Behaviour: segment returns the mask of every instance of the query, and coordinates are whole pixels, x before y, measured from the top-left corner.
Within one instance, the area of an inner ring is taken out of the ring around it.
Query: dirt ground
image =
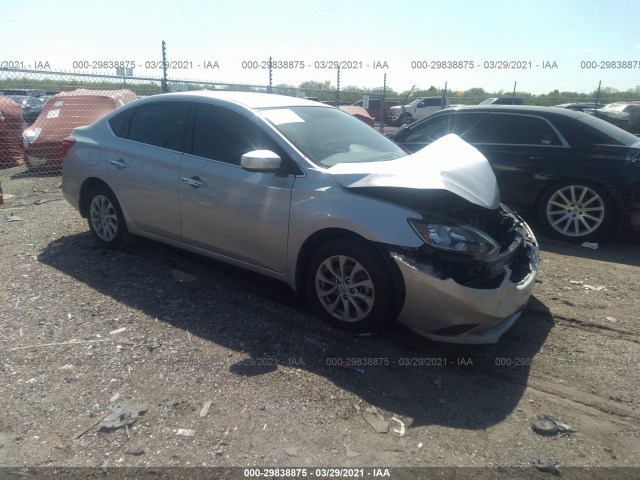
[[[0,465],[7,478],[38,478],[30,467],[90,467],[107,471],[110,467],[269,467],[309,469],[309,476],[321,476],[317,468],[364,467],[492,467],[491,472],[514,472],[537,461],[548,461],[566,478],[577,471],[576,478],[638,478],[640,474],[640,247],[637,237],[609,238],[594,250],[541,238],[541,273],[528,309],[496,346],[460,346],[432,343],[395,324],[377,336],[354,336],[323,325],[286,285],[144,239],[122,252],[100,249],[88,232],[86,223],[61,196],[59,176],[25,176],[15,169],[0,172],[6,202],[0,208]],[[97,423],[117,405],[135,408],[141,415],[125,428],[101,429]],[[543,435],[532,430],[531,420],[548,415],[572,431]],[[559,472],[529,469],[528,478],[547,478]],[[441,478],[466,478],[461,472],[444,468]],[[337,365],[342,359],[360,367],[361,371],[349,371]]]

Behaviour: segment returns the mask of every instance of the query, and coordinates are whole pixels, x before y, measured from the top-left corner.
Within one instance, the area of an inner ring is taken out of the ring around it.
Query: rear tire
[[[133,236],[129,234],[121,208],[113,192],[105,185],[100,185],[93,188],[88,195],[87,200],[87,218],[89,227],[94,236],[98,241],[102,245],[109,248],[124,248],[132,242]]]
[[[372,245],[363,241],[351,238],[342,238],[330,242],[318,249],[312,256],[307,265],[305,279],[305,290],[314,309],[320,317],[328,323],[339,328],[355,332],[367,332],[376,330],[386,323],[394,320],[397,315],[396,302],[396,291],[392,274],[380,252]]]
[[[568,241],[579,242],[594,240],[599,238],[610,230],[615,217],[614,204],[609,195],[603,187],[589,182],[574,180],[557,184],[545,190],[540,198],[538,205],[538,216],[542,225],[549,233],[557,238]]]

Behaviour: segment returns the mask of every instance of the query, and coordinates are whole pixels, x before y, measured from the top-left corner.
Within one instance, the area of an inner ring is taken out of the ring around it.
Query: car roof
[[[452,107],[441,110],[435,114],[446,112],[459,111],[494,112],[531,114],[554,115],[559,115],[574,118],[578,118],[588,114],[568,109],[543,106],[504,105],[474,105],[472,106],[468,106]]]
[[[220,91],[197,91],[170,93],[150,96],[137,101],[138,104],[163,100],[177,99],[186,100],[199,100],[206,98],[239,105],[252,109],[287,107],[300,106],[311,106],[323,108],[334,108],[318,102],[296,97],[273,94],[254,92]]]

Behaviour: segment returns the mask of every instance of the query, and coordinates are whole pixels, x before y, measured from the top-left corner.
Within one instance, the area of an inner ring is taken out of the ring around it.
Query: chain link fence
[[[341,89],[324,86],[319,82],[309,82],[320,88],[223,83],[171,78],[164,86],[162,78],[107,75],[12,69],[1,69],[0,74],[0,169],[20,167],[25,174],[60,173],[63,158],[62,143],[75,127],[89,124],[111,111],[138,98],[159,94],[163,91],[223,90],[261,92],[308,98],[334,105],[356,105],[341,108],[366,122],[383,130],[382,125],[390,123],[390,107],[400,105],[413,99],[386,98],[382,88],[371,91]],[[486,94],[477,97],[456,92],[444,92],[433,87],[428,91],[417,92],[414,97],[430,95],[447,95],[451,104],[477,104],[486,98]],[[533,97],[526,93],[523,99],[525,104],[554,104],[550,96]],[[581,98],[575,100],[581,102],[597,100]],[[368,103],[363,99],[366,94]]]
[[[62,167],[63,153],[62,148],[63,140],[77,127],[90,124],[120,106],[142,97],[160,94],[163,87],[162,78],[138,77],[26,70],[0,70],[0,169],[20,167],[26,172],[34,174],[60,173]],[[329,88],[299,88],[288,86],[275,86],[210,82],[194,80],[167,80],[166,88],[169,92],[201,90],[218,90],[261,92],[308,98],[332,104],[350,104],[363,98],[363,92],[341,91]],[[379,92],[370,92],[372,102],[379,101],[383,94]],[[375,108],[368,111],[375,115]]]

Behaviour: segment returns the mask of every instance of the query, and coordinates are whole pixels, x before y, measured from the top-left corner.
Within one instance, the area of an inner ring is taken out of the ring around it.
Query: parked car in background
[[[391,114],[391,121],[402,124],[408,124],[414,121],[432,114],[444,108],[449,107],[449,99],[438,96],[436,97],[423,97],[417,98],[408,104],[404,105],[392,106],[390,110]]]
[[[343,111],[357,118],[373,128],[374,126],[374,119],[369,114],[367,110],[362,107],[350,105],[346,106],[339,106],[338,108]]]
[[[7,96],[11,95],[24,96],[38,97],[39,98],[47,94],[47,90],[37,89],[31,89],[13,88],[15,89],[8,88],[0,89],[0,96]]]
[[[117,108],[136,99],[136,95],[128,90],[94,90],[78,89],[72,91],[56,94],[48,100],[43,111],[32,126],[26,129],[23,134],[23,144],[27,166],[32,170],[51,172],[60,171],[63,159],[62,148],[62,140],[68,136],[75,127],[89,124]]]
[[[555,105],[555,107],[568,109],[578,111],[587,111],[595,109],[598,105],[595,103],[585,102],[587,103],[567,103],[563,104]]]
[[[597,117],[615,125],[633,134],[640,135],[640,101],[630,101],[628,102],[617,102],[606,105],[590,113]]]
[[[369,99],[369,107],[366,109],[368,113],[374,120],[379,122],[382,116],[381,113],[381,99]],[[401,102],[397,100],[391,100],[385,99],[384,104],[384,118],[385,122],[391,122],[391,108],[395,106],[400,106]],[[363,107],[363,100],[359,100],[351,105]]]
[[[585,113],[556,108],[525,106],[472,106],[445,110],[399,130],[392,139],[413,153],[448,133],[455,133],[473,145],[484,154],[493,168],[505,203],[511,206],[535,212],[542,226],[550,233],[562,239],[581,241],[598,239],[616,224],[619,231],[630,225],[635,228],[640,227],[640,139],[619,128]]]
[[[537,271],[538,247],[528,225],[501,203],[494,175],[485,158],[475,149],[452,134],[413,156],[373,129],[336,108],[298,98],[258,93],[230,92],[188,92],[154,96],[131,103],[88,126],[76,128],[64,142],[62,186],[65,197],[85,218],[98,243],[108,247],[124,247],[133,235],[147,237],[288,282],[292,289],[306,294],[319,316],[334,325],[354,331],[369,331],[395,318],[420,334],[435,340],[464,343],[494,343],[518,318],[531,293]]]
[[[522,105],[524,101],[520,98],[506,97],[494,97],[486,99],[479,104],[482,105]]]
[[[20,105],[22,116],[27,126],[33,124],[44,108],[44,102],[40,99],[32,96],[20,95],[6,95],[0,98],[10,98]]]
[[[24,128],[24,122],[21,111],[21,106],[9,97],[0,97],[0,168],[8,168],[18,166],[24,164],[24,153],[22,149],[22,132]]]

